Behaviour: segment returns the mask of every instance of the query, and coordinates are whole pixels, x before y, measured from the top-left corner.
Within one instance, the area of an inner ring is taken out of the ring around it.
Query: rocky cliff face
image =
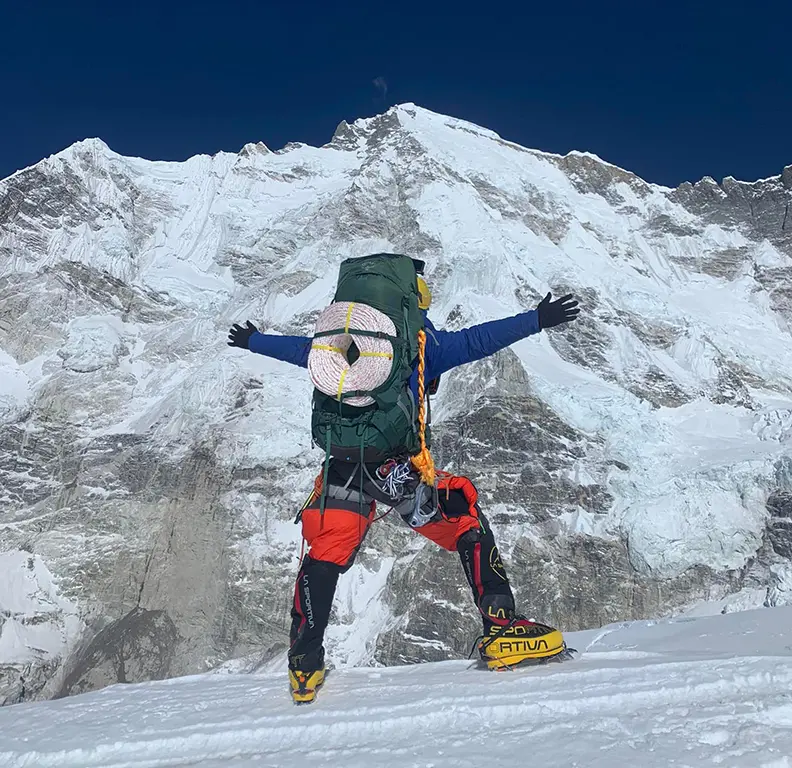
[[[265,333],[310,334],[317,312],[330,301],[341,259],[380,250],[410,253],[427,261],[435,325],[453,329],[532,308],[547,290],[576,292],[585,309],[578,324],[523,341],[492,358],[448,374],[434,406],[437,462],[476,481],[524,611],[570,629],[679,611],[699,600],[786,603],[792,593],[789,442],[792,425],[792,359],[789,326],[792,292],[792,165],[777,177],[753,183],[706,180],[674,190],[657,187],[587,154],[554,156],[524,149],[476,126],[405,105],[340,128],[322,149],[293,144],[274,154],[259,142],[232,153],[168,164],[121,157],[97,140],[86,141],[0,182],[0,554],[6,584],[0,587],[0,702],[69,694],[112,683],[202,671],[242,656],[248,669],[283,652],[301,540],[292,518],[307,493],[321,457],[308,436],[310,385],[305,372],[225,346],[228,325],[250,317]],[[445,658],[467,652],[477,624],[457,560],[388,519],[376,525],[357,563],[342,579],[328,642],[334,664],[394,663]]]

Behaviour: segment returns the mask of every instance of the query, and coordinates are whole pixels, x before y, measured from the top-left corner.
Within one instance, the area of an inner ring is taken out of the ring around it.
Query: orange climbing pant
[[[376,502],[365,498],[362,503],[357,500],[341,500],[330,497],[326,498],[323,513],[321,507],[322,483],[322,473],[315,480],[314,489],[301,513],[302,534],[309,549],[308,553],[312,559],[334,563],[343,567],[351,564],[366,535],[376,513]]]

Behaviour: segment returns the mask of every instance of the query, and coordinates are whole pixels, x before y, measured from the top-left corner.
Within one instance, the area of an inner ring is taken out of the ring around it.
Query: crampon
[[[568,648],[560,631],[551,627],[532,621],[520,616],[515,616],[508,624],[501,626],[492,626],[488,635],[483,635],[477,639],[471,651],[471,657],[477,649],[480,659],[479,667],[499,671],[574,659],[578,651]]]

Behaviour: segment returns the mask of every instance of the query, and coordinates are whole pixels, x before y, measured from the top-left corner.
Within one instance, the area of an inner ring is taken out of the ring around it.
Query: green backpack
[[[315,389],[313,398],[312,436],[315,443],[335,459],[353,462],[377,462],[403,454],[415,455],[420,449],[418,430],[418,408],[409,386],[414,361],[418,353],[418,333],[424,326],[423,316],[419,308],[416,265],[409,256],[384,253],[344,260],[341,265],[334,302],[355,302],[368,305],[386,314],[394,322],[396,337],[386,336],[393,346],[394,357],[390,375],[382,385],[370,391],[356,391],[344,393],[340,400]],[[343,403],[346,397],[369,395],[376,402],[360,408]],[[314,334],[314,338],[344,333],[344,328]],[[353,329],[356,334],[384,337],[381,333]]]

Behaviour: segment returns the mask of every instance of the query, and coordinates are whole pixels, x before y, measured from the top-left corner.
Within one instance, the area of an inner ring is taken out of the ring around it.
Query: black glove
[[[576,319],[580,310],[577,301],[574,300],[572,294],[568,294],[555,301],[551,302],[551,293],[549,292],[539,304],[537,308],[539,319],[540,330],[556,326]]]
[[[249,321],[246,322],[247,327],[245,328],[235,323],[229,332],[229,337],[228,346],[236,346],[245,349],[249,349],[249,341],[253,333],[258,332],[258,328]]]

